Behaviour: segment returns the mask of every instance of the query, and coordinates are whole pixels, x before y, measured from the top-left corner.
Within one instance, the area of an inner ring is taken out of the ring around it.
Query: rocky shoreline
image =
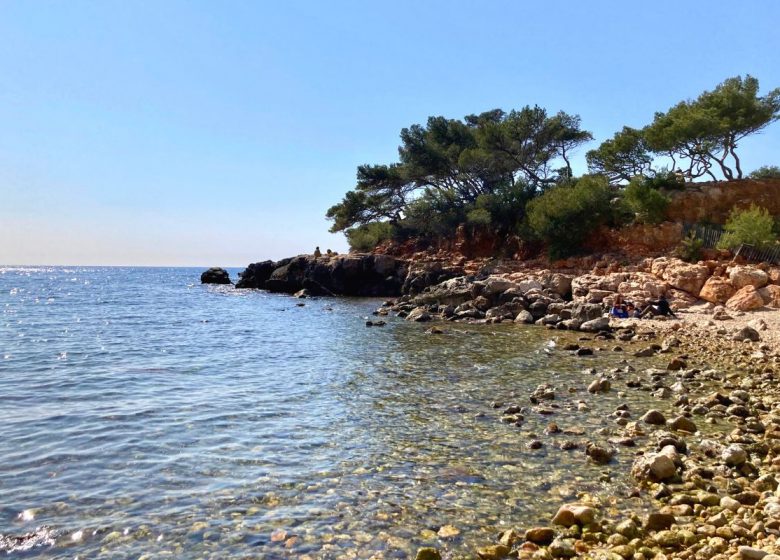
[[[626,352],[638,356],[624,368],[609,372],[591,372],[594,378],[588,389],[591,399],[603,391],[653,391],[669,401],[668,410],[631,410],[619,404],[612,416],[615,426],[594,434],[579,446],[592,461],[609,466],[616,454],[633,456],[631,474],[636,487],[607,506],[592,496],[582,495],[580,502],[563,504],[547,526],[514,528],[497,535],[497,541],[476,551],[479,558],[488,560],[503,558],[542,559],[575,557],[634,560],[676,558],[703,560],[780,558],[780,494],[777,476],[780,469],[780,394],[775,381],[780,358],[777,346],[751,340],[737,341],[701,323],[646,321],[622,321],[612,333]],[[647,347],[670,358],[666,369],[643,368],[640,358]],[[503,421],[534,412],[521,403],[500,403],[499,415]],[[546,386],[529,395],[529,400],[555,402],[556,387]],[[586,338],[580,342],[595,351],[614,351],[607,339]],[[629,502],[640,497],[653,504],[647,513],[639,516]],[[442,557],[436,549],[420,549],[417,560]],[[556,425],[538,445],[555,445]],[[714,425],[724,437],[716,438],[704,434]],[[570,444],[560,450],[570,452]]]
[[[630,267],[596,266],[587,274],[538,270],[464,274],[468,266],[395,261],[385,269],[393,272],[359,295],[392,295],[375,288],[391,286],[404,295],[376,309],[375,316],[396,315],[410,321],[460,321],[472,323],[534,323],[550,329],[580,331],[557,349],[586,357],[599,352],[622,353],[624,366],[607,371],[584,370],[590,377],[587,398],[579,402],[587,414],[587,400],[606,392],[649,391],[668,402],[666,409],[631,410],[624,402],[610,415],[614,425],[577,442],[561,442],[559,452],[585,452],[588,461],[615,467],[615,456],[629,457],[634,488],[608,505],[584,493],[577,502],[563,504],[547,526],[511,528],[496,536],[496,541],[474,551],[483,560],[507,558],[544,559],[577,557],[598,559],[780,560],[780,391],[776,385],[780,360],[780,268],[716,262],[691,263],[660,257]],[[326,261],[302,256],[295,262],[250,265],[239,283],[259,282],[267,289],[305,296],[357,292],[312,271],[338,269]],[[527,402],[491,402],[498,422],[522,424],[528,414],[552,414],[546,434],[526,443],[529,450],[556,445],[555,405],[558,388],[546,383],[527,396]],[[642,303],[666,293],[680,320],[616,320],[604,316],[616,295]],[[360,267],[350,262],[346,268],[377,277],[377,261],[359,257]],[[448,552],[433,547],[418,549],[417,560],[448,558]],[[644,367],[641,359],[651,357],[668,359],[665,368]],[[652,505],[640,514],[632,501],[639,498]],[[367,326],[383,326],[382,319],[367,321]],[[428,332],[439,333],[446,329],[434,325]]]

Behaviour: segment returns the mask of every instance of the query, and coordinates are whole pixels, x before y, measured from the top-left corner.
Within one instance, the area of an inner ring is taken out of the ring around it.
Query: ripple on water
[[[434,545],[453,551],[466,551],[493,538],[496,531],[511,526],[545,523],[557,505],[582,490],[609,497],[626,485],[618,468],[588,464],[583,451],[559,451],[560,442],[586,437],[566,432],[571,427],[589,435],[612,425],[608,417],[619,402],[627,402],[633,414],[653,399],[645,393],[589,395],[583,364],[604,372],[619,359],[606,352],[584,361],[558,350],[546,330],[512,326],[448,326],[444,336],[425,335],[421,326],[390,318],[385,329],[365,329],[365,319],[379,302],[367,300],[307,300],[302,308],[290,297],[195,284],[200,271],[191,269],[0,267],[1,340],[0,391],[3,395],[0,479],[0,523],[7,541],[33,535],[27,556],[51,557],[51,544],[61,556],[132,558],[170,554],[178,558],[279,557],[288,550],[322,559],[354,554],[404,559],[418,546]],[[557,387],[552,417],[533,412],[527,395],[542,381]],[[501,410],[490,407],[494,400],[529,408],[520,427],[500,422]],[[554,419],[563,432],[545,436],[546,425]],[[576,405],[584,399],[593,412],[585,416]],[[535,437],[545,444],[533,451],[525,445]],[[617,466],[630,461],[630,453],[622,451]]]

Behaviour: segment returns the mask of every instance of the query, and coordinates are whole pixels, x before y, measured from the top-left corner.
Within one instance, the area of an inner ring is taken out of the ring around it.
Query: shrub
[[[393,237],[395,229],[392,224],[385,222],[374,222],[346,230],[345,233],[348,242],[351,249],[360,252],[368,252],[377,247],[380,243]]]
[[[635,216],[636,220],[642,223],[657,224],[664,220],[667,207],[669,203],[669,198],[652,186],[651,180],[640,177],[635,177],[626,188],[623,194],[623,199],[627,207]]]
[[[681,242],[680,246],[676,249],[675,254],[678,257],[687,262],[695,262],[700,260],[702,255],[703,240],[697,237],[696,232],[692,230]]]
[[[467,213],[467,222],[472,225],[481,226],[488,226],[491,224],[492,220],[490,212],[484,208],[474,208]]]
[[[780,178],[780,167],[776,166],[762,166],[749,174],[749,178],[754,179],[773,179]]]
[[[685,184],[684,177],[666,169],[662,169],[658,170],[655,170],[653,176],[647,176],[643,177],[644,182],[649,188],[656,189],[678,190],[684,188]]]
[[[581,247],[588,234],[597,227],[611,221],[613,213],[611,203],[613,192],[603,176],[585,176],[575,183],[556,186],[530,202],[527,208],[527,217],[529,226],[533,232],[547,244],[550,257],[556,259],[575,254]]]
[[[752,245],[756,247],[762,247],[776,243],[777,238],[774,229],[775,223],[774,219],[766,209],[753,204],[748,209],[732,209],[730,216],[724,227],[725,232],[719,241],[717,246],[721,249],[736,249],[742,244]]]

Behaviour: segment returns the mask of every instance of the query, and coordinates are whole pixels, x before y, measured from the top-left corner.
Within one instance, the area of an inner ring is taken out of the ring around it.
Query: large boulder
[[[228,273],[225,269],[217,267],[212,267],[201,274],[201,283],[206,284],[232,284]]]
[[[764,301],[757,289],[751,285],[746,285],[735,293],[726,303],[727,308],[739,311],[748,311],[758,309],[764,306]]]
[[[463,268],[458,266],[452,267],[446,267],[440,262],[434,262],[421,261],[412,263],[408,267],[408,271],[402,285],[401,290],[403,294],[415,295],[420,293],[427,287],[435,285],[447,280],[464,274]]]
[[[602,305],[598,304],[582,303],[575,304],[571,310],[571,318],[579,321],[582,323],[603,317],[602,316],[604,312]]]
[[[489,296],[490,296],[504,292],[509,289],[515,287],[515,284],[511,281],[501,277],[491,276],[484,281],[484,289],[483,294]]]
[[[572,283],[575,276],[559,273],[553,273],[544,279],[544,287],[561,296],[562,297],[566,297],[570,295],[572,291]]]
[[[580,329],[581,331],[590,332],[596,332],[609,329],[609,318],[605,317],[600,317],[585,322],[581,324]]]
[[[243,272],[239,273],[239,279],[235,286],[238,288],[242,288],[265,289],[265,283],[270,277],[273,272],[280,264],[270,260],[250,264]]]
[[[694,296],[699,296],[701,290],[707,279],[711,273],[709,268],[702,264],[695,264],[687,263],[679,259],[663,257],[654,260],[651,266],[651,272],[655,275],[664,280],[671,286],[692,294]]]
[[[780,308],[780,286],[772,284],[758,290],[766,306],[774,308]]]
[[[425,288],[423,292],[414,297],[413,301],[418,304],[423,304],[438,303],[444,305],[452,305],[457,306],[474,298],[472,293],[474,286],[466,277],[462,276],[453,278],[432,286]]]
[[[729,300],[734,295],[736,291],[729,281],[722,277],[711,276],[706,281],[699,294],[700,298],[713,303],[722,304]]]
[[[734,266],[729,271],[729,282],[738,290],[749,285],[753,286],[757,288],[761,288],[767,285],[769,281],[769,277],[767,273],[762,270],[748,266]]]

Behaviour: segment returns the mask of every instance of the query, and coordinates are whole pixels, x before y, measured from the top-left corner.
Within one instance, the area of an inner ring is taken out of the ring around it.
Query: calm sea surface
[[[199,284],[200,269],[157,268],[4,267],[0,273],[0,533],[6,537],[36,533],[38,546],[11,552],[17,558],[409,558],[419,546],[436,546],[455,557],[494,541],[497,531],[547,522],[559,504],[586,490],[607,499],[624,488],[620,472],[631,459],[630,451],[622,450],[616,467],[589,465],[582,451],[559,451],[561,441],[581,439],[615,423],[608,416],[620,402],[628,402],[635,417],[652,403],[647,393],[588,395],[586,366],[602,371],[621,366],[622,354],[604,351],[588,360],[558,350],[550,340],[561,335],[537,327],[445,325],[446,335],[425,335],[425,326],[390,317],[384,328],[366,328],[365,321],[381,301],[360,299],[303,299]],[[527,396],[542,381],[556,386],[555,415],[533,412]],[[523,427],[502,424],[493,401],[529,407]],[[551,420],[564,429],[583,428],[587,436],[543,433]],[[436,534],[446,524],[460,533],[444,538]],[[525,446],[536,436],[546,443],[539,451]],[[592,413],[577,412],[578,400],[587,403]]]

